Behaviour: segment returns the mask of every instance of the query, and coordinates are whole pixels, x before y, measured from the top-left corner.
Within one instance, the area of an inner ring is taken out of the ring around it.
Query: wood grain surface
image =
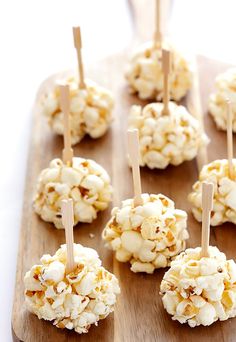
[[[103,137],[97,140],[86,138],[74,149],[75,156],[80,156],[94,159],[104,167],[111,176],[114,189],[114,198],[110,208],[99,214],[99,218],[91,224],[79,224],[74,230],[75,242],[94,248],[98,251],[105,267],[116,274],[120,283],[121,291],[114,313],[99,323],[98,327],[92,327],[88,334],[80,335],[67,330],[61,330],[27,312],[24,303],[24,293],[23,278],[25,273],[33,264],[38,263],[41,256],[46,253],[54,253],[65,240],[64,231],[55,229],[53,225],[42,221],[32,210],[32,198],[38,175],[43,168],[48,167],[50,160],[61,155],[63,144],[62,138],[52,134],[48,127],[45,118],[41,116],[39,100],[42,89],[49,87],[57,75],[45,81],[37,97],[32,113],[34,117],[29,153],[28,170],[26,178],[23,213],[20,237],[14,303],[12,317],[12,327],[14,340],[28,342],[66,342],[79,341],[102,342],[152,342],[156,341],[165,342],[179,341],[184,342],[198,341],[231,342],[235,341],[236,327],[236,319],[216,323],[209,327],[199,327],[192,329],[187,326],[172,321],[169,315],[164,310],[159,293],[160,283],[165,270],[157,270],[153,275],[135,274],[130,271],[129,264],[118,263],[114,258],[112,253],[105,248],[101,236],[102,229],[110,217],[110,210],[113,205],[119,205],[122,200],[132,196],[132,176],[126,160],[126,136],[127,118],[129,107],[133,104],[141,103],[137,98],[128,94],[126,83],[123,77],[127,54],[125,52],[100,62],[87,73],[89,77],[112,90],[115,96],[114,122],[108,133]],[[164,170],[150,170],[146,168],[141,169],[142,184],[143,192],[163,193],[175,201],[176,207],[186,210],[189,214],[188,225],[190,236],[187,245],[194,247],[200,245],[201,227],[191,215],[187,196],[198,176],[196,159],[176,167],[171,166]],[[227,66],[199,56],[198,61],[202,103],[205,115],[204,119],[206,131],[211,140],[208,150],[209,154],[209,160],[226,157],[226,133],[217,131],[214,123],[206,110],[208,95],[213,88],[214,78],[220,72],[225,70]],[[231,258],[236,258],[236,251],[234,239],[236,235],[235,227],[229,223],[211,230],[211,244],[216,245]],[[88,233],[92,233],[96,236],[92,240]],[[236,140],[233,145],[236,149]]]
[[[14,332],[18,339],[25,342],[68,341],[120,341],[130,342],[145,341],[198,341],[200,336],[206,341],[234,341],[236,330],[236,320],[231,319],[225,322],[218,322],[207,328],[200,327],[193,329],[172,321],[163,308],[159,294],[159,286],[165,270],[157,270],[154,275],[134,274],[129,269],[129,264],[118,263],[113,257],[112,253],[105,248],[101,236],[102,229],[109,218],[111,208],[99,214],[98,219],[91,224],[80,224],[74,229],[75,241],[97,249],[105,267],[116,274],[120,281],[121,291],[116,308],[115,313],[99,323],[98,327],[92,327],[87,335],[80,336],[75,333],[53,327],[50,323],[38,320],[37,317],[27,312],[24,303],[23,275],[45,253],[54,253],[64,241],[64,231],[56,230],[53,225],[44,222],[32,211],[32,195],[35,189],[36,180],[38,175],[43,168],[47,167],[51,159],[61,155],[63,144],[62,138],[52,134],[40,112],[39,95],[33,109],[34,120],[26,180],[26,185],[19,250],[12,324]],[[132,196],[132,176],[126,160],[126,134],[127,116],[130,105],[141,102],[128,94],[127,89],[123,76],[123,68],[127,55],[120,55],[102,62],[96,66],[99,71],[91,70],[90,77],[111,89],[115,95],[116,101],[113,126],[105,136],[97,140],[85,138],[74,150],[76,156],[92,158],[105,167],[111,176],[113,185],[115,190],[113,204],[118,205],[121,200]],[[185,209],[189,215],[188,225],[190,233],[189,246],[198,246],[200,242],[200,224],[195,221],[191,214],[187,196],[198,176],[196,160],[174,167],[170,166],[165,170],[150,170],[146,168],[141,169],[142,184],[143,192],[163,193],[174,200],[177,208]],[[205,114],[208,94],[212,90],[214,78],[218,72],[225,70],[226,66],[203,57],[198,60],[200,75],[201,92]],[[236,258],[236,252],[234,238],[236,233],[234,225],[229,224],[211,230],[211,244],[216,245],[231,258]],[[210,160],[226,157],[226,133],[217,131],[214,123],[209,115],[204,116],[205,128],[211,140],[208,150]],[[42,85],[43,89],[51,84],[52,78]],[[91,239],[88,233],[95,233],[95,238]]]

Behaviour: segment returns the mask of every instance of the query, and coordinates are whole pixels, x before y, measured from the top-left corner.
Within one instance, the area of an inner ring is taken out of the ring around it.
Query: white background
[[[18,241],[27,156],[31,119],[31,109],[38,86],[46,77],[55,72],[73,67],[75,63],[75,56],[71,31],[72,25],[81,25],[83,36],[83,55],[87,65],[110,54],[121,50],[128,45],[132,37],[132,27],[126,0],[8,0],[0,2],[0,116],[1,120],[0,129],[0,281],[0,340],[4,342],[11,341],[10,323]],[[175,0],[172,15],[169,31],[177,43],[206,55],[232,63],[236,60],[235,35],[234,25],[236,4],[235,0]],[[152,0],[146,0],[147,5]]]

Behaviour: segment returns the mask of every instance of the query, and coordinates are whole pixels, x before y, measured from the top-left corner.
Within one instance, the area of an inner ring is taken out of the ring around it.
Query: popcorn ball
[[[236,224],[236,178],[232,180],[229,177],[229,171],[228,160],[216,160],[208,164],[203,167],[200,173],[199,179],[193,186],[193,192],[189,194],[188,200],[193,204],[192,210],[193,214],[197,221],[201,222],[202,218],[202,184],[205,180],[214,184],[214,189],[213,210],[211,214],[211,220],[210,222],[212,226],[222,225],[225,222],[231,222]],[[235,174],[236,176],[236,161],[234,158],[233,163]]]
[[[156,268],[163,268],[169,265],[172,258],[185,249],[185,240],[189,237],[186,225],[187,215],[185,211],[175,209],[174,202],[162,194],[142,194],[143,204],[134,208],[133,199],[128,199],[122,202],[121,208],[115,207],[112,211],[112,216],[110,220],[107,224],[103,232],[103,238],[106,242],[106,246],[115,251],[116,259],[121,262],[130,262],[132,272],[140,272],[153,273]]]
[[[236,68],[232,68],[221,74],[217,76],[215,85],[216,87],[216,92],[210,95],[209,102],[209,111],[213,118],[218,128],[222,130],[227,130],[227,106],[226,99],[229,99],[231,101],[232,115],[232,127],[234,132],[236,132]]]
[[[155,168],[164,169],[170,164],[177,166],[186,160],[191,160],[197,155],[199,148],[208,144],[208,137],[203,133],[199,122],[187,111],[185,107],[177,105],[173,102],[169,102],[169,115],[162,114],[163,107],[163,103],[153,103],[146,105],[142,110],[141,106],[132,106],[129,117],[129,128],[136,128],[139,130],[140,152],[140,166],[147,166],[152,169]]]
[[[218,320],[222,321],[232,317],[236,316],[236,263],[232,260],[226,260],[226,256],[215,247],[209,247],[209,257],[201,257],[201,247],[194,248],[189,248],[177,256],[175,260],[171,262],[171,267],[165,274],[160,287],[160,292],[164,307],[171,316],[173,320],[177,320],[181,323],[187,323],[191,328],[199,325],[208,326]]]
[[[39,176],[37,185],[37,189],[33,204],[35,211],[44,221],[51,222],[58,228],[63,228],[61,217],[61,201],[69,198],[73,199],[74,218],[75,225],[79,222],[85,222],[90,223],[97,217],[97,213],[106,209],[111,201],[112,188],[110,182],[110,178],[104,168],[103,168],[93,160],[74,157],[72,160],[72,165],[70,166],[65,165],[60,159],[55,159],[50,162],[49,168],[43,170]]]
[[[99,138],[105,134],[112,120],[112,112],[114,103],[112,95],[109,91],[89,80],[86,80],[86,88],[82,89],[78,88],[78,83],[75,78],[71,77],[66,80],[70,87],[70,119],[71,137],[72,145],[78,144],[87,133],[92,138]],[[63,119],[63,114],[60,108],[59,97],[59,84],[55,84],[54,88],[43,96],[42,102],[43,112],[47,116],[49,124],[56,134],[63,135],[64,130]]]
[[[160,44],[153,44],[153,42],[148,42],[137,50],[129,63],[126,73],[126,78],[129,84],[130,92],[138,95],[140,99],[161,100],[163,97],[163,84],[162,61],[162,48]],[[177,50],[173,49],[172,52],[173,57],[172,60],[172,71],[170,75],[170,96],[173,100],[178,101],[185,96],[192,83],[192,75],[189,64]]]
[[[36,315],[41,319],[52,321],[55,326],[62,329],[66,328],[70,330],[74,329],[78,334],[87,333],[92,324],[98,325],[98,321],[105,318],[113,311],[117,296],[120,292],[118,281],[116,277],[101,266],[101,261],[97,253],[94,249],[84,247],[79,244],[74,244],[74,251],[76,267],[74,271],[66,274],[66,245],[62,245],[53,256],[47,255],[42,256],[40,265],[35,265],[26,274],[24,278],[25,290],[25,298],[27,309]]]

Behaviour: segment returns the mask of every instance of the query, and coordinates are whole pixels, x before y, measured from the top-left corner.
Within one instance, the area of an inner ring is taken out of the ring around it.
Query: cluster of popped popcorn
[[[211,94],[209,100],[209,111],[213,118],[218,128],[223,130],[227,130],[227,108],[226,99],[229,99],[231,102],[232,113],[233,119],[232,125],[233,127],[233,131],[236,132],[236,68],[228,69],[228,70],[222,74],[218,75],[216,79],[216,93]]]
[[[200,147],[205,146],[208,142],[208,138],[202,131],[199,122],[187,111],[185,107],[177,105],[173,102],[169,102],[169,109],[170,113],[167,115],[162,114],[163,104],[161,103],[153,103],[146,105],[142,110],[141,106],[132,106],[129,117],[129,128],[136,128],[139,130],[140,152],[140,165],[143,166],[147,165],[151,169],[156,168],[165,169],[169,164],[178,165],[187,160],[192,160],[197,154]]]
[[[188,323],[191,328],[200,325],[208,326],[219,319],[220,321],[236,316],[236,263],[232,260],[226,260],[225,254],[220,252],[216,247],[209,247],[210,257],[201,257],[201,248],[199,247],[194,249],[190,248],[181,253],[175,260],[171,262],[171,267],[165,274],[160,287],[163,303],[166,310],[171,315],[173,320],[177,320],[181,323]]]
[[[62,329],[66,328],[71,330],[74,329],[78,334],[87,333],[92,324],[98,325],[98,321],[107,317],[114,309],[114,305],[116,302],[116,297],[120,292],[120,290],[117,278],[103,267],[97,253],[94,249],[84,247],[79,244],[74,244],[74,253],[77,266],[74,271],[67,274],[65,269],[66,261],[66,245],[62,245],[60,249],[53,256],[47,255],[43,255],[40,265],[35,265],[26,274],[24,279],[25,287],[25,295],[26,305],[29,311],[37,315],[39,319],[53,321],[53,324]]]
[[[93,160],[74,157],[71,166],[67,166],[59,159],[55,159],[50,162],[49,168],[43,170],[38,178],[37,189],[34,201],[34,208],[37,214],[39,214],[44,221],[53,222],[56,228],[64,228],[62,223],[61,214],[61,200],[70,198],[73,200],[74,218],[75,225],[79,222],[87,222],[89,223],[96,219],[98,212],[106,209],[111,200],[112,188],[110,182],[110,178],[104,168],[103,168]]]
[[[98,138],[105,134],[112,120],[112,111],[114,103],[111,93],[107,90],[91,81],[86,80],[86,89],[78,89],[78,82],[72,77],[66,80],[70,87],[70,117],[71,139],[73,145],[79,143],[86,134],[93,138]],[[53,90],[43,96],[42,102],[43,110],[48,119],[49,125],[56,134],[63,135],[64,130],[63,119],[63,114],[60,108],[59,97],[59,84],[56,84]]]
[[[103,232],[103,238],[106,242],[106,246],[115,251],[116,259],[121,262],[130,262],[132,272],[140,272],[153,273],[155,269],[165,267],[169,265],[172,258],[185,249],[185,241],[189,236],[186,226],[187,216],[186,212],[181,210],[175,209],[174,202],[165,196],[161,194],[156,195],[152,194],[142,194],[143,204],[134,208],[133,203],[133,199],[128,199],[122,202],[122,208],[115,207],[112,211],[112,216],[110,220],[107,224]]]
[[[199,180],[193,185],[193,192],[189,194],[188,199],[193,205],[192,211],[195,218],[200,222],[202,219],[202,184],[205,180],[214,184],[214,190],[213,209],[211,215],[211,220],[210,222],[212,226],[222,225],[225,222],[231,222],[236,224],[236,159],[234,159],[233,162],[235,177],[233,180],[229,178],[229,169],[228,160],[216,160],[204,166],[201,171],[199,176]]]
[[[162,52],[161,45],[154,45],[153,42],[149,42],[139,48],[130,61],[126,74],[126,78],[129,84],[131,93],[137,93],[140,99],[155,99],[159,101],[163,98],[163,86],[162,59]],[[179,52],[174,49],[172,51],[172,71],[170,75],[170,96],[173,100],[178,101],[184,96],[185,96],[192,83],[192,76],[188,62],[183,57]]]

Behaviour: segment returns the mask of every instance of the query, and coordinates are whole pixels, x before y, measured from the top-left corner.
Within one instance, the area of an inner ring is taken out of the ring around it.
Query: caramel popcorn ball
[[[199,179],[193,186],[193,192],[189,194],[188,200],[193,204],[192,210],[193,214],[197,221],[201,222],[202,218],[202,183],[205,181],[210,182],[214,184],[214,191],[213,208],[211,218],[211,225],[214,226],[220,225],[226,222],[231,222],[236,224],[236,161],[234,158],[233,162],[235,178],[233,180],[229,178],[229,173],[228,160],[216,160],[208,164],[203,167],[200,173]]]
[[[70,116],[71,138],[72,144],[74,145],[80,142],[87,133],[92,138],[99,138],[105,134],[112,120],[112,112],[114,103],[112,95],[109,91],[89,80],[86,80],[86,89],[79,89],[76,79],[72,77],[66,80],[70,87]],[[60,108],[59,97],[59,84],[55,84],[54,88],[43,96],[42,101],[43,112],[47,116],[49,124],[55,134],[63,135],[64,130],[63,119],[63,114]]]
[[[136,128],[139,130],[140,152],[140,166],[147,166],[152,169],[155,168],[164,169],[170,164],[177,166],[186,160],[192,160],[197,154],[200,147],[207,145],[208,139],[206,135],[202,131],[199,122],[187,111],[185,107],[177,105],[173,102],[169,102],[169,109],[170,113],[167,115],[162,114],[163,104],[161,103],[153,103],[146,105],[142,110],[141,106],[133,106],[132,105],[128,121],[129,128]]]
[[[162,59],[162,52],[161,45],[154,45],[153,42],[148,42],[137,50],[131,59],[125,75],[130,88],[130,92],[138,95],[140,99],[161,100],[163,97],[163,86]],[[170,75],[170,96],[173,100],[178,101],[185,96],[192,83],[192,75],[189,64],[184,58],[176,49],[172,49],[172,71]]]
[[[111,200],[112,188],[110,182],[110,178],[104,168],[103,168],[93,160],[74,157],[71,166],[67,166],[59,159],[55,159],[50,162],[49,168],[43,170],[39,176],[37,184],[37,189],[33,204],[35,212],[45,221],[54,223],[57,228],[64,228],[62,223],[61,214],[61,201],[69,198],[73,199],[74,219],[75,226],[79,222],[85,222],[90,223],[97,218],[97,213],[107,208]]]
[[[185,211],[175,209],[174,202],[165,196],[161,194],[156,195],[152,194],[142,194],[143,204],[134,208],[133,199],[128,199],[122,202],[121,208],[115,207],[112,211],[112,216],[110,220],[107,224],[103,232],[103,238],[106,242],[106,246],[115,251],[116,259],[121,262],[130,262],[132,272],[140,272],[153,273],[156,268],[163,268],[169,265],[172,258],[185,249],[185,240],[189,237],[186,225],[187,215]]]
[[[72,272],[66,274],[66,245],[62,245],[53,256],[49,255],[43,255],[41,259],[41,264],[35,265],[26,274],[24,278],[26,306],[28,310],[36,315],[41,319],[52,321],[55,326],[62,329],[66,328],[70,330],[74,329],[78,334],[87,333],[92,324],[98,325],[98,321],[105,318],[113,311],[117,296],[120,292],[118,281],[116,277],[101,266],[101,261],[97,253],[94,249],[84,247],[79,244],[74,244],[74,252],[76,265],[76,269]]]
[[[210,95],[209,102],[209,111],[213,118],[218,128],[222,130],[227,130],[227,108],[226,99],[229,99],[231,102],[233,121],[232,123],[233,131],[236,132],[236,68],[232,68],[221,74],[217,76],[215,84],[216,88],[216,92]]]
[[[236,316],[236,263],[232,260],[226,260],[226,256],[215,247],[209,247],[210,257],[201,257],[201,247],[194,248],[189,248],[176,257],[171,263],[171,267],[165,274],[160,287],[160,292],[164,307],[171,316],[173,320],[177,320],[181,323],[187,323],[191,328],[199,325],[208,326],[218,320],[222,321],[232,317]]]

